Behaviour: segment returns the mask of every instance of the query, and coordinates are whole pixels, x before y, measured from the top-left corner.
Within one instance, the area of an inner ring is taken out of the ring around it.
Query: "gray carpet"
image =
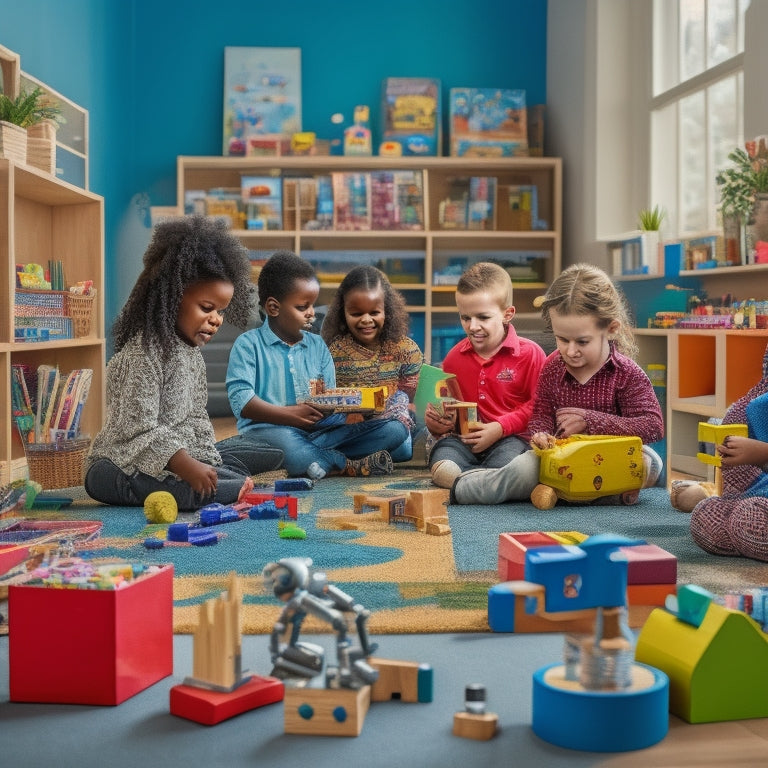
[[[674,510],[670,505],[668,492],[661,487],[641,491],[639,504],[632,506],[603,506],[558,504],[553,510],[541,511],[529,503],[508,504],[488,507],[454,505],[449,508],[456,566],[459,571],[497,570],[498,536],[502,532],[523,531],[578,531],[585,534],[612,533],[646,540],[663,548],[678,557],[678,583],[696,584],[720,595],[731,589],[768,584],[768,564],[743,558],[730,558],[711,555],[698,548],[691,538],[689,530],[690,515]]]

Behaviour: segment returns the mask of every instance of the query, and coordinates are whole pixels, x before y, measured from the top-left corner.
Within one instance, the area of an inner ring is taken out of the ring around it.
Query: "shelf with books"
[[[562,166],[560,158],[362,157],[315,156],[261,157],[178,157],[177,162],[177,212],[189,212],[213,190],[241,189],[246,178],[246,187],[267,194],[270,179],[282,178],[282,228],[236,229],[235,233],[252,252],[254,260],[267,257],[272,250],[291,249],[315,264],[321,281],[320,304],[329,302],[342,277],[355,264],[373,264],[382,268],[405,296],[410,309],[423,327],[425,360],[438,364],[442,359],[443,340],[448,323],[458,326],[454,295],[457,270],[481,260],[496,260],[509,269],[515,288],[515,306],[521,315],[538,318],[532,302],[561,270]],[[232,216],[233,226],[244,227],[243,216]],[[439,318],[433,335],[433,316]],[[451,215],[446,220],[446,200]]]
[[[0,254],[4,267],[0,274],[0,295],[6,297],[0,316],[0,465],[0,485],[11,480],[11,473],[23,472],[24,447],[11,415],[11,379],[13,365],[23,365],[35,370],[42,364],[58,366],[62,373],[88,367],[94,371],[88,400],[82,413],[81,432],[93,435],[101,428],[104,411],[104,381],[105,351],[103,301],[104,267],[103,199],[99,196],[60,180],[42,171],[0,159]],[[44,341],[16,341],[16,265],[33,262],[45,265],[54,260],[61,260],[67,285],[91,279],[96,290],[88,335]]]

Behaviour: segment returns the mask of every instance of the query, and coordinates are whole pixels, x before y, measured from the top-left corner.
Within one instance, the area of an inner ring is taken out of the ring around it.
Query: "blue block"
[[[186,523],[174,523],[168,526],[167,537],[168,541],[179,542],[187,542],[189,539],[189,525]]]
[[[515,604],[516,595],[510,589],[507,582],[492,586],[488,591],[488,623],[492,632],[514,632]]]
[[[433,701],[433,670],[431,666],[427,664],[420,664],[417,673],[417,701],[420,703],[429,703]]]

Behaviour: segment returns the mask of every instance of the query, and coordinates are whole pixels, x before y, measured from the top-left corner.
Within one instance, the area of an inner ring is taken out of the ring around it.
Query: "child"
[[[742,556],[768,562],[768,347],[763,360],[763,378],[748,393],[734,403],[726,413],[722,423],[747,423],[750,437],[728,436],[717,449],[722,458],[722,496],[704,497],[708,494],[701,488],[698,503],[694,505],[690,524],[692,537],[698,546],[710,553],[729,556]],[[684,505],[677,503],[674,497],[681,486],[691,492],[696,489],[687,481],[677,481],[671,485],[672,505],[685,512]]]
[[[345,276],[330,306],[321,330],[322,336],[327,343],[335,364],[336,382],[339,387],[368,387],[387,386],[389,394],[384,412],[368,418],[392,420],[401,426],[402,440],[389,451],[394,462],[408,461],[412,458],[415,423],[412,408],[423,357],[418,345],[407,336],[408,315],[403,297],[393,288],[385,274],[373,266],[357,266]]]
[[[336,380],[333,359],[321,337],[309,332],[315,317],[314,305],[319,293],[319,283],[311,265],[291,251],[279,251],[272,255],[262,269],[257,283],[261,310],[266,316],[264,324],[237,337],[230,354],[226,382],[231,407],[238,420],[238,432],[245,437],[263,441],[283,451],[285,468],[290,476],[306,476],[317,481],[330,473],[357,476],[390,474],[394,467],[386,447],[400,445],[404,436],[400,422],[374,420],[347,425],[345,414],[326,414],[306,401],[310,394],[310,381],[322,379],[326,388],[334,388]]]
[[[217,221],[196,216],[158,224],[143,259],[144,267],[113,328],[116,353],[107,365],[107,417],[105,425],[93,441],[86,464],[85,489],[92,498],[111,505],[142,506],[148,494],[160,490],[172,493],[180,510],[194,510],[210,502],[231,503],[253,486],[250,474],[279,467],[282,453],[245,444],[236,438],[215,444],[214,431],[206,411],[207,391],[206,367],[199,349],[219,331],[225,312],[229,322],[245,328],[251,303],[250,266],[246,249]]]
[[[512,284],[508,273],[498,264],[480,262],[472,266],[460,277],[456,290],[456,302],[462,326],[467,336],[448,352],[442,365],[443,371],[455,374],[464,401],[477,403],[478,425],[465,435],[456,434],[456,410],[447,407],[442,414],[431,402],[426,407],[425,423],[435,442],[430,446],[429,461],[433,484],[449,489],[461,473],[473,467],[500,468],[528,449],[528,422],[532,410],[534,393],[545,354],[538,344],[518,336],[511,322],[515,312],[512,300]]]
[[[631,359],[635,346],[623,297],[608,276],[599,268],[586,264],[576,264],[564,270],[550,286],[542,301],[542,315],[546,328],[554,333],[557,348],[547,359],[541,373],[529,426],[532,444],[542,448],[550,446],[556,438],[564,438],[576,434],[638,435],[644,443],[657,442],[663,435],[663,416],[651,383],[644,371]],[[500,469],[471,471],[458,477],[452,489],[452,502],[464,504],[484,503],[489,504],[528,500],[538,484],[539,456],[528,450]],[[661,458],[644,444],[645,485],[654,485],[662,468]],[[626,503],[635,503],[638,493],[634,492],[621,499]]]

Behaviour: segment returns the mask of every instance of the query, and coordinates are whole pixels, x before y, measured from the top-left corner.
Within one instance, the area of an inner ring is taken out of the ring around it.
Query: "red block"
[[[183,684],[172,687],[170,693],[170,713],[206,725],[214,725],[241,713],[284,700],[284,683],[277,678],[253,676],[251,680],[231,692],[220,692]]]
[[[653,544],[618,547],[628,560],[628,585],[646,584],[651,585],[675,585],[677,578],[677,560],[674,555]],[[545,532],[514,532],[499,534],[498,565],[499,581],[511,581],[524,580],[525,555],[528,548],[564,544],[554,536]]]
[[[675,584],[677,579],[677,560],[675,556],[655,544],[645,544],[634,546],[620,547],[621,552],[626,556],[628,563],[628,584]]]
[[[9,586],[9,639],[10,701],[116,705],[173,673],[172,589],[173,565],[163,565],[156,573],[138,578],[127,586],[116,590],[59,589],[41,586],[13,585]]]

